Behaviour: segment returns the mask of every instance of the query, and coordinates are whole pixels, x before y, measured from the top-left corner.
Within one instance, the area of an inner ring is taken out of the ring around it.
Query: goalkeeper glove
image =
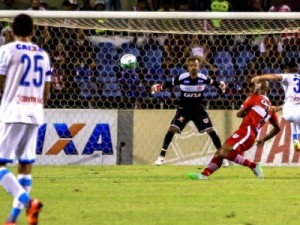
[[[156,84],[152,86],[151,89],[151,93],[154,94],[158,92],[159,91],[163,90],[162,87],[162,85],[160,84]]]

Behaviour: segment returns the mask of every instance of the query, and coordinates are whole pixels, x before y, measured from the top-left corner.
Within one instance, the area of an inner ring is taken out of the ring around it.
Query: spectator
[[[17,8],[14,3],[16,2],[13,0],[2,0],[3,6],[1,3],[1,9],[6,10],[16,10]]]
[[[4,28],[3,30],[2,28],[1,35],[0,46],[11,42],[14,41],[14,37],[12,31],[9,29]]]
[[[91,6],[90,1],[91,0],[83,0],[83,6],[78,9],[81,11],[94,11],[94,8]]]
[[[93,47],[91,43],[87,40],[83,30],[78,30],[75,34],[75,39],[70,39],[68,43],[70,48],[70,50],[68,53],[69,57],[78,59],[83,60],[83,59],[87,60],[88,59],[95,58],[95,52]]]
[[[46,51],[48,47],[49,48],[48,44],[52,39],[51,35],[49,31],[49,27],[47,26],[36,26],[38,25],[34,26],[34,35],[32,39],[32,41],[40,46],[46,47],[45,48]]]
[[[112,11],[121,11],[121,1],[119,0],[107,0],[106,3],[106,9]]]
[[[63,43],[59,42],[56,47],[56,49],[53,54],[53,60],[58,63],[59,63],[59,64],[64,62],[66,57],[68,56],[67,52],[65,51]]]
[[[283,45],[281,41],[276,38],[273,34],[268,34],[259,45],[259,50],[261,53],[261,55],[263,58],[267,68],[270,69],[274,69],[279,68],[279,67],[282,63],[282,57]],[[270,73],[273,71],[264,71],[264,73]]]
[[[162,1],[160,5],[160,7],[157,11],[163,12],[166,11],[175,11],[174,7],[173,9],[172,1],[170,0],[164,0],[166,1]]]
[[[156,9],[157,9],[159,4],[159,0],[146,0],[147,6],[147,7],[149,10],[150,11],[156,11]]]
[[[50,98],[53,102],[53,106],[57,108],[63,107],[61,108],[63,108],[67,105],[67,101],[68,99],[66,98],[67,94],[67,91],[65,83],[66,83],[66,77],[64,73],[64,71],[59,63],[55,63],[54,66],[54,70],[52,76],[52,85],[51,98]]]
[[[31,0],[31,7],[27,10],[37,10],[42,11],[47,10],[41,6],[40,1],[41,0]]]
[[[96,0],[94,6],[94,10],[97,11],[104,11],[105,9],[105,4],[104,0]]]
[[[47,2],[46,2],[43,0],[41,0],[40,3],[40,7],[42,7],[46,10],[48,10],[48,6]]]
[[[90,108],[95,108],[97,104],[96,104],[99,100],[101,96],[101,89],[98,84],[96,80],[96,78],[93,74],[89,75],[89,76],[87,81],[83,81],[79,83],[79,87],[80,91],[79,96],[83,100],[84,107],[88,106]]]
[[[172,34],[165,40],[164,45],[164,55],[165,59],[171,59],[171,62],[175,68],[178,65],[182,65],[185,63],[181,61],[188,57],[190,53],[190,50],[189,45],[190,47],[189,39],[187,35]]]
[[[78,10],[79,4],[78,5],[77,0],[64,0],[63,4],[62,2],[63,10],[71,11],[75,11]]]
[[[262,12],[267,11],[263,8],[261,0],[250,0],[249,4],[250,2],[250,4],[247,11],[252,12]]]
[[[148,11],[147,8],[147,1],[145,0],[137,0],[137,1],[136,5],[132,8],[134,12],[135,11]]]
[[[218,69],[211,64],[210,64],[208,60],[207,61],[208,57],[211,57],[211,53],[207,44],[208,40],[205,40],[203,37],[200,41],[197,35],[193,35],[192,39],[191,50],[192,56],[196,56],[200,58],[199,59],[202,65],[208,66],[210,69],[214,71]]]
[[[186,1],[181,0],[178,4],[176,12],[177,11],[181,11],[185,12],[183,11],[187,12],[190,11],[190,6],[189,1],[184,0]]]
[[[291,12],[291,8],[287,5],[283,3],[286,1],[280,0],[274,0],[272,1],[273,3],[274,4],[270,7],[269,12]]]
[[[267,11],[262,5],[262,0],[250,0],[249,3],[247,11],[250,12],[262,12]],[[258,20],[254,20],[250,22],[252,23],[250,25],[249,23],[249,28],[254,29],[264,29],[264,21]]]

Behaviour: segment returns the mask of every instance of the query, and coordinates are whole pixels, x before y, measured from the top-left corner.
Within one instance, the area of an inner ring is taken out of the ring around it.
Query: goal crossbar
[[[19,10],[15,11],[1,11],[0,20],[5,21],[10,21],[15,16],[21,13],[25,13],[35,18],[35,23],[41,25],[87,29],[93,29],[117,31],[156,33],[179,33],[202,34],[237,34],[270,33],[293,32],[298,32],[300,28],[300,13],[296,12],[290,13],[282,13],[274,12],[270,13],[260,12],[207,12],[142,12],[122,11],[118,12],[112,11],[90,12],[80,11],[30,11]],[[218,21],[218,23],[213,22]]]

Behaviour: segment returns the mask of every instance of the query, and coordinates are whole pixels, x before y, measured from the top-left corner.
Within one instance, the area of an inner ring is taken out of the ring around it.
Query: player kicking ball
[[[300,133],[300,75],[298,72],[298,67],[297,63],[293,60],[285,65],[284,70],[284,74],[267,74],[253,77],[251,81],[254,83],[256,83],[262,80],[280,81],[284,88],[285,92],[285,102],[283,107],[281,106],[276,107],[276,111],[283,110],[283,118],[291,123],[292,134],[292,138],[295,151],[300,151],[299,135]]]
[[[266,81],[258,81],[255,85],[253,94],[249,97],[246,100],[242,105],[241,109],[237,113],[237,117],[243,118],[242,122],[238,130],[237,130],[226,140],[221,149],[216,152],[207,167],[200,173],[187,173],[188,178],[193,179],[207,180],[209,176],[210,176],[221,167],[223,160],[226,159],[243,166],[250,168],[257,177],[261,179],[263,178],[263,172],[260,164],[256,163],[244,158],[244,152],[251,148],[254,145],[258,132],[263,125],[269,120],[273,127],[266,136],[258,140],[257,141],[257,146],[263,146],[266,141],[274,137],[280,130],[278,118],[267,96],[266,96],[269,90],[269,83]]]

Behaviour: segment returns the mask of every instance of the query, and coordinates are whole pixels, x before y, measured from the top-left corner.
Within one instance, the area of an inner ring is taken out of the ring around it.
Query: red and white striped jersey
[[[261,127],[269,120],[273,122],[277,122],[278,120],[277,114],[269,110],[271,103],[266,95],[262,95],[254,94],[252,95],[246,99],[242,106],[242,107],[246,109],[246,114],[243,119],[241,126],[249,126],[256,132],[258,132]]]

